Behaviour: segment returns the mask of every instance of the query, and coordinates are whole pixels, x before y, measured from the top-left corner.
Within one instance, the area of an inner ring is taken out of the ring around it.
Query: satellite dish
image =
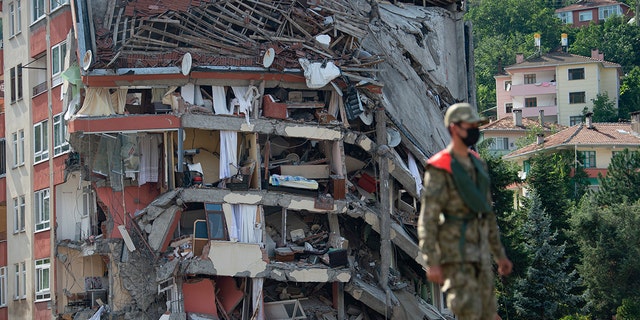
[[[368,110],[365,110],[364,112],[359,115],[359,116],[363,123],[367,125],[371,125],[373,123],[374,117],[373,113]]]
[[[395,147],[399,145],[401,141],[401,137],[399,132],[396,129],[392,128],[387,128],[387,145],[391,147]]]
[[[275,50],[272,48],[270,48],[266,50],[266,51],[263,58],[263,64],[264,68],[269,68],[272,64],[275,58]]]
[[[191,54],[187,52],[188,53],[185,53],[182,59],[181,67],[181,71],[184,76],[188,76],[191,71],[192,65],[192,58]]]
[[[84,55],[82,60],[83,64],[82,68],[84,71],[88,71],[93,61],[93,54],[91,50],[87,50]]]

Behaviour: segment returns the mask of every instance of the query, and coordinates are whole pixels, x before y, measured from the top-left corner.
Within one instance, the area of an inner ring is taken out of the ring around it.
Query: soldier
[[[497,318],[491,257],[491,253],[498,265],[499,275],[508,275],[513,267],[501,243],[495,214],[491,207],[490,180],[486,164],[476,153],[468,148],[477,142],[479,135],[478,127],[482,120],[469,103],[458,103],[449,107],[446,112],[444,122],[451,136],[451,142],[446,148],[429,159],[425,170],[424,181],[425,191],[421,200],[421,211],[418,224],[418,232],[421,251],[426,262],[428,280],[437,284],[443,285],[442,290],[446,293],[448,306],[460,320],[487,320]]]

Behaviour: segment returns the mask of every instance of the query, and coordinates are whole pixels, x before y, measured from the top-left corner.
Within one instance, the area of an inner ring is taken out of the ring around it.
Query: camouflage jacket
[[[427,165],[424,177],[424,184],[425,190],[422,195],[421,204],[421,211],[418,223],[418,232],[420,249],[428,266],[459,262],[471,262],[490,263],[492,253],[496,260],[506,258],[505,252],[501,243],[495,213],[491,212],[479,216],[473,213],[461,197],[457,190],[451,173],[431,165]],[[470,159],[457,159],[465,170],[476,182],[476,171]],[[487,190],[486,201],[491,202],[491,193]],[[462,232],[464,230],[464,238],[461,240]],[[487,169],[485,162],[481,163]]]

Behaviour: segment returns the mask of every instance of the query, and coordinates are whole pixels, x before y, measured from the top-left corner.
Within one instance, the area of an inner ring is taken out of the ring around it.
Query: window
[[[48,152],[48,120],[44,121],[34,125],[34,161],[37,162],[48,159],[49,155]]]
[[[568,80],[576,80],[585,79],[585,77],[584,68],[576,68],[574,69],[568,69]]]
[[[578,151],[578,160],[583,167],[586,168],[595,168],[596,166],[596,152],[594,151]]]
[[[572,24],[573,22],[573,16],[572,12],[560,12],[562,13],[558,13],[557,16],[563,23],[568,24]]]
[[[14,264],[15,272],[15,276],[14,299],[26,299],[26,262],[21,262]]]
[[[209,239],[214,240],[228,240],[226,225],[224,215],[221,204],[207,203],[205,205],[206,214],[208,229],[208,235]]]
[[[573,125],[581,124],[583,121],[583,116],[570,116],[569,123],[570,126],[575,126]]]
[[[35,22],[44,17],[45,13],[45,0],[31,0],[31,2],[32,22]]]
[[[512,113],[513,111],[513,103],[505,103],[505,112],[508,113]]]
[[[7,268],[6,266],[4,267],[0,267],[0,307],[5,307],[7,304]]]
[[[569,102],[570,104],[585,103],[586,99],[586,95],[585,92],[570,92],[569,95]]]
[[[49,229],[50,225],[50,216],[49,207],[50,193],[48,188],[43,190],[37,191],[35,193],[35,200],[34,209],[36,225],[35,226],[35,232],[39,231]]]
[[[22,129],[18,131],[13,133],[12,134],[13,156],[13,166],[16,167],[24,164],[24,132]]]
[[[534,98],[525,98],[525,107],[529,108],[532,107],[537,107],[537,98],[533,97]]]
[[[593,19],[592,15],[592,11],[588,10],[590,11],[587,11],[579,12],[579,21],[583,22],[586,21],[590,21]]]
[[[492,138],[492,141],[488,148],[491,150],[509,150],[509,143],[508,138],[504,137],[500,137],[498,138]]]
[[[6,139],[2,138],[0,138],[0,177],[6,175],[6,164],[7,160],[6,153]]]
[[[17,0],[16,3],[16,21],[17,19],[16,28],[16,34],[20,33],[21,31],[22,22],[21,15],[21,0]]]
[[[65,41],[51,48],[52,54],[52,70],[53,84],[54,86],[62,83],[62,79],[61,79],[60,75],[64,66],[64,61],[66,57],[67,51],[67,45]]]
[[[610,6],[604,6],[599,8],[598,10],[598,14],[599,20],[604,20],[612,16],[621,14],[620,6],[618,5],[612,5]]]
[[[21,100],[23,97],[23,92],[22,77],[23,75],[22,64],[18,64],[17,69],[17,77],[16,81],[17,95],[17,100]]]
[[[66,139],[67,133],[67,129],[66,122],[64,118],[64,114],[59,114],[53,117],[54,123],[54,157],[70,150],[68,141]]]
[[[63,6],[64,5],[69,3],[69,0],[50,0],[50,10],[53,11],[58,8]]]
[[[531,168],[531,164],[530,160],[526,160],[524,161],[523,162],[523,170],[526,174],[527,173],[529,172]]]
[[[536,74],[525,74],[524,77],[524,83],[527,84],[535,84],[536,82]]]
[[[512,81],[505,81],[504,86],[504,90],[506,91],[510,91],[512,85]]]
[[[16,96],[16,70],[15,68],[11,68],[10,71],[10,88],[11,86],[10,93],[10,101],[11,103],[15,103],[17,99]]]
[[[25,231],[25,195],[13,198],[14,206],[14,233],[22,232]]]
[[[95,204],[94,195],[92,190],[91,187],[84,187],[83,190],[83,201],[82,216],[85,217],[94,212]]]
[[[16,22],[15,12],[14,3],[10,3],[9,6],[9,29],[10,27],[9,33],[10,38],[16,34],[16,30],[15,26]]]
[[[50,285],[50,258],[36,260],[35,264],[36,280],[35,286],[36,294],[36,301],[40,301],[47,300],[51,298]]]

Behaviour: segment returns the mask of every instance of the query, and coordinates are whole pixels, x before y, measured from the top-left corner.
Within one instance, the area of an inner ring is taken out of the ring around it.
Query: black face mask
[[[466,137],[462,139],[463,143],[468,147],[469,147],[477,143],[478,140],[480,135],[479,128],[468,128],[470,129],[466,129]]]

